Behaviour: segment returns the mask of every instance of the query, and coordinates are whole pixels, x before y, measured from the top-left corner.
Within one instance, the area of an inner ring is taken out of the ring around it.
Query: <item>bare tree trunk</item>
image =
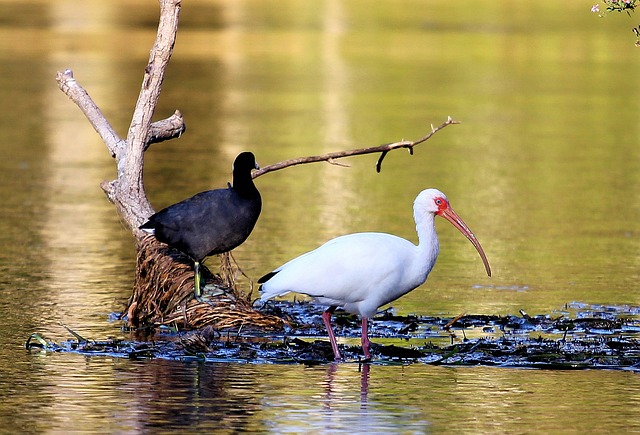
[[[125,313],[131,326],[169,324],[184,328],[194,328],[211,325],[217,328],[238,327],[242,325],[270,328],[283,326],[281,319],[263,315],[252,308],[249,295],[243,295],[227,282],[215,277],[203,266],[203,276],[217,283],[221,289],[217,302],[213,304],[203,304],[192,299],[193,279],[191,261],[182,254],[157,241],[138,228],[154,212],[145,193],[143,179],[143,155],[151,144],[178,137],[187,129],[181,114],[178,110],[169,118],[153,123],[152,118],[156,109],[166,69],[171,58],[175,42],[181,5],[181,0],[160,0],[160,16],[157,35],[145,68],[140,92],[128,131],[126,139],[120,138],[93,100],[76,80],[71,69],[58,73],[56,79],[60,88],[83,112],[102,139],[117,165],[117,176],[115,180],[103,182],[101,186],[116,209],[123,222],[129,227],[137,242],[137,269],[135,285]]]
[[[126,140],[121,139],[89,95],[76,81],[71,70],[58,73],[56,79],[61,90],[71,98],[83,112],[102,139],[117,164],[117,179],[103,183],[102,187],[110,201],[116,205],[117,211],[139,240],[144,233],[138,228],[153,211],[144,191],[143,176],[143,153],[152,140],[165,139],[177,137],[186,129],[181,114],[177,111],[173,116],[152,126],[151,121],[157,105],[165,72],[172,54],[176,37],[181,4],[181,0],[160,0],[160,17],[157,36],[144,72],[142,87],[135,107]]]
[[[101,137],[117,166],[117,176],[115,180],[102,182],[101,186],[124,223],[128,226],[136,240],[137,256],[136,281],[125,312],[130,326],[172,325],[181,328],[197,328],[211,326],[217,329],[232,328],[245,328],[274,329],[283,327],[283,320],[277,317],[263,314],[253,309],[250,293],[244,293],[234,285],[233,272],[214,276],[206,267],[202,268],[203,278],[219,289],[215,302],[205,303],[193,299],[193,276],[192,261],[185,255],[147,235],[138,228],[154,212],[145,193],[143,179],[143,155],[151,144],[178,137],[187,129],[179,110],[168,118],[152,123],[166,69],[174,48],[182,0],[160,0],[160,17],[157,36],[144,72],[143,81],[126,139],[120,138],[98,107],[74,77],[71,70],[59,72],[56,78],[59,88],[78,106]],[[412,153],[414,146],[427,140],[440,129],[457,122],[450,118],[421,139],[333,153],[290,160],[270,165],[255,173],[253,177],[298,164],[325,161],[336,164],[335,160],[343,157],[373,153],[381,153],[376,168],[380,171],[382,160],[392,149],[407,148]],[[222,255],[223,271],[234,272],[229,255]]]

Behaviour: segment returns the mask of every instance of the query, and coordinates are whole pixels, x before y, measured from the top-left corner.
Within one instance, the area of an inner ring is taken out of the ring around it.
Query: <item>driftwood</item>
[[[59,87],[81,110],[100,136],[117,165],[117,179],[102,182],[101,186],[107,197],[116,207],[117,213],[136,239],[137,257],[136,279],[132,295],[123,313],[131,326],[171,325],[180,328],[198,328],[210,326],[216,329],[235,328],[251,328],[270,329],[283,327],[283,320],[276,316],[264,314],[253,309],[249,295],[234,286],[234,272],[229,255],[223,255],[221,273],[215,275],[203,266],[203,277],[209,288],[213,288],[214,302],[199,302],[193,299],[193,275],[192,262],[183,254],[159,242],[138,228],[154,212],[145,193],[143,179],[143,155],[151,144],[179,137],[187,130],[180,110],[164,120],[152,122],[166,70],[173,51],[181,5],[181,0],[160,0],[160,17],[157,35],[144,74],[141,88],[126,139],[119,136],[86,91],[77,81],[70,69],[58,73],[56,79]],[[442,128],[458,122],[450,118],[420,139],[332,153],[289,160],[267,166],[253,174],[254,178],[273,171],[300,164],[325,161],[336,165],[336,159],[363,154],[381,153],[376,168],[379,173],[384,158],[391,150],[404,148],[412,152],[414,146],[426,141]]]

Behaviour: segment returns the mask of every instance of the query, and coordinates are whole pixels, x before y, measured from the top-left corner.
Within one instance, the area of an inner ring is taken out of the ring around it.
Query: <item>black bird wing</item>
[[[261,211],[261,200],[259,194],[255,197],[245,198],[241,197],[232,189],[219,189],[202,192],[166,208],[151,216],[147,222],[140,228],[147,229],[153,228],[157,239],[183,252],[198,261],[207,256],[229,251],[243,243],[250,234],[253,229]]]

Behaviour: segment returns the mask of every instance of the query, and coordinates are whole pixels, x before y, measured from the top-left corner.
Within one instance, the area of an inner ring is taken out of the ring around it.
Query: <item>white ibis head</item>
[[[482,247],[473,233],[465,223],[452,208],[447,198],[443,193],[436,189],[425,189],[416,199],[416,203],[422,205],[423,203],[425,212],[433,213],[446,219],[455,227],[471,242],[478,252],[484,264],[488,276],[491,276],[491,269],[487,258]]]

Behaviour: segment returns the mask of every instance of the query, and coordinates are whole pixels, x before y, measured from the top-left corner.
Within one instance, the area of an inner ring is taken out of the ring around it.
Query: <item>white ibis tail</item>
[[[263,301],[292,292],[310,295],[317,303],[328,306],[322,317],[328,333],[335,359],[340,361],[341,357],[330,322],[331,315],[337,307],[343,307],[345,311],[362,316],[362,346],[365,358],[371,358],[368,334],[368,319],[375,315],[378,308],[408,293],[425,282],[436,261],[439,251],[439,245],[435,227],[435,216],[441,216],[453,224],[474,245],[484,264],[487,274],[491,277],[491,269],[483,249],[473,233],[451,207],[445,195],[437,189],[427,189],[419,193],[414,203],[414,217],[419,241],[418,245],[399,237],[384,233],[359,233],[342,236],[331,240],[314,250],[295,258],[259,279]]]

